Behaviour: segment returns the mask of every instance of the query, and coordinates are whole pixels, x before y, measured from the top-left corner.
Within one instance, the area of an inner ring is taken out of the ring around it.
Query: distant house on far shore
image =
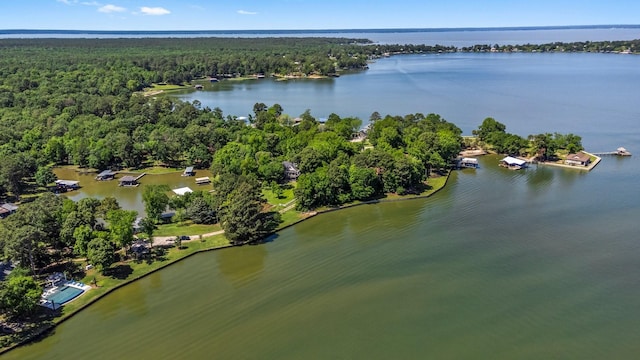
[[[573,154],[569,154],[565,160],[565,164],[569,165],[578,166],[587,166],[591,163],[591,159],[590,155],[581,151],[577,153]]]

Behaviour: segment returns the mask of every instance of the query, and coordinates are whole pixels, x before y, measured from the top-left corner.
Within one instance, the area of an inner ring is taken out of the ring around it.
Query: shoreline
[[[150,275],[158,271],[198,254],[213,251],[244,245],[240,245],[224,244],[195,250],[189,253],[168,262],[146,272],[133,277],[122,282],[89,300],[67,314],[62,315],[50,324],[34,330],[34,332],[18,342],[0,350],[0,355],[4,354],[12,350],[37,340],[45,336],[59,325],[72,318],[96,302],[118,289]],[[302,222],[322,214],[346,209],[364,205],[368,205],[388,202],[407,201],[428,198],[436,194],[445,188],[451,175],[452,171],[449,171],[444,177],[444,181],[439,187],[428,190],[426,194],[422,194],[412,195],[394,198],[384,198],[353,203],[348,204],[336,207],[301,213],[303,216],[290,224],[286,224],[264,238],[262,243],[271,236]]]
[[[583,150],[581,151],[596,159],[587,166],[570,165],[562,163],[554,162],[537,162],[537,164],[543,165],[563,168],[570,169],[574,169],[582,171],[591,171],[601,162],[602,158],[599,156],[593,154]]]

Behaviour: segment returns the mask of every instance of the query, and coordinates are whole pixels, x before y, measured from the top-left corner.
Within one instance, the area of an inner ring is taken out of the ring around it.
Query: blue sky
[[[425,28],[482,27],[582,25],[640,24],[640,0],[398,0],[175,0],[0,0],[0,29],[62,29],[85,30],[224,30],[303,29]]]

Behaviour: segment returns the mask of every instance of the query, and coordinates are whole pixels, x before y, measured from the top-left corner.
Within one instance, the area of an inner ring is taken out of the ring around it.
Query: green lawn
[[[285,204],[289,202],[295,198],[293,191],[293,187],[289,188],[283,189],[282,196],[281,198],[276,197],[276,195],[269,189],[263,189],[262,192],[268,203],[274,206],[277,206],[281,204]]]
[[[194,224],[190,221],[186,221],[183,223],[174,223],[158,225],[156,230],[154,232],[153,236],[172,236],[187,235],[202,234],[209,233],[221,230],[220,224],[207,225],[201,224]]]

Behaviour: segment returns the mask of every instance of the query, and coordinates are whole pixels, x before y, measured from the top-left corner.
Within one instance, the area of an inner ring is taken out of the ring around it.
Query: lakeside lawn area
[[[71,317],[76,313],[116,289],[181,260],[200,252],[218,249],[233,246],[223,234],[182,242],[182,247],[154,247],[154,255],[150,258],[138,260],[130,259],[113,264],[106,273],[102,274],[95,269],[87,270],[80,281],[93,287],[54,313],[43,308],[38,317],[37,323],[31,323],[27,330],[15,334],[2,336],[0,344],[8,346],[0,349],[0,354],[11,346],[33,338]],[[204,234],[221,230],[220,225],[201,225],[185,222],[181,224],[167,224],[159,225],[153,236],[170,236]],[[385,197],[376,201],[382,202],[386,201],[407,200],[430,196],[445,186],[448,178],[448,174],[429,178],[428,184],[420,194],[403,195],[389,194]],[[340,209],[332,208],[325,208],[310,212],[298,212],[294,207],[281,213],[281,222],[276,231],[280,230],[320,213]],[[280,199],[269,189],[264,189],[263,193],[270,204],[277,207],[294,200],[293,187],[283,190],[283,195]],[[86,265],[86,260],[76,259],[72,261],[82,268]],[[339,207],[346,208],[368,202],[355,202]]]
[[[262,189],[262,193],[269,204],[276,206],[287,203],[295,199],[294,192],[294,187],[292,187],[283,189],[281,197],[277,197],[275,193],[270,189]]]
[[[149,274],[199,252],[208,251],[232,246],[228,240],[222,235],[216,235],[210,237],[183,242],[181,248],[174,247],[168,248],[155,248],[155,254],[152,258],[140,260],[130,260],[114,263],[106,274],[102,274],[94,269],[88,270],[80,281],[93,287],[77,298],[66,304],[55,313],[43,307],[33,319],[38,323],[26,324],[25,330],[17,333],[0,336],[0,354],[11,346],[28,340],[68,319],[76,313],[99,299],[103,296],[120,287],[137,280]],[[80,267],[86,265],[83,260],[74,260]]]
[[[157,227],[153,234],[155,236],[176,236],[185,235],[204,234],[219,231],[221,230],[221,226],[218,224],[193,224],[192,221],[186,221],[181,223],[173,223],[157,225]]]
[[[150,96],[158,94],[165,92],[167,92],[179,90],[188,89],[189,87],[185,85],[162,84],[152,84],[150,88],[145,88],[143,91],[143,95],[146,96]]]

